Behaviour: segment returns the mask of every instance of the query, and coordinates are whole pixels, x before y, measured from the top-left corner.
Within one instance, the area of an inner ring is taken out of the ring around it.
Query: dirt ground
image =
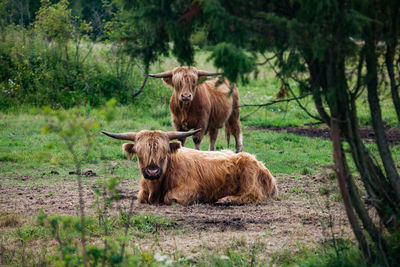
[[[281,132],[286,132],[309,137],[316,137],[326,139],[331,139],[330,134],[329,127],[325,126],[319,127],[270,127],[266,128],[254,127],[250,127],[247,129],[262,130]],[[400,128],[386,128],[385,131],[388,143],[391,145],[400,145]],[[368,142],[375,142],[375,133],[371,127],[360,127],[360,134],[362,139]]]
[[[239,242],[250,248],[255,245],[261,245],[265,250],[264,256],[283,249],[292,249],[303,245],[312,246],[327,239],[331,235],[326,227],[329,223],[333,223],[334,232],[341,237],[352,237],[350,231],[343,206],[340,200],[334,199],[334,192],[329,197],[329,209],[326,205],[327,197],[320,194],[322,187],[335,189],[336,180],[327,179],[328,175],[291,177],[287,175],[276,174],[280,196],[275,200],[268,200],[260,204],[236,206],[221,206],[209,204],[197,204],[189,206],[172,205],[174,206],[139,204],[135,201],[133,214],[146,213],[173,219],[176,223],[173,229],[161,230],[155,235],[137,239],[130,241],[145,249],[151,248],[169,253],[179,251],[187,255],[195,255],[204,248],[223,252],[225,248]],[[28,186],[0,184],[0,211],[19,214],[28,217],[34,217],[40,209],[49,214],[77,214],[78,208],[78,194],[76,181],[71,177],[59,177],[55,183],[40,183],[41,185]],[[124,180],[119,187],[122,198],[115,206],[113,212],[117,213],[117,206],[129,206],[131,197],[136,198],[138,192],[139,184],[136,180],[128,181]],[[84,177],[85,187],[84,192],[87,213],[94,213],[90,207],[94,200],[92,186],[99,177],[93,176]],[[36,178],[32,177],[20,177],[24,181]]]

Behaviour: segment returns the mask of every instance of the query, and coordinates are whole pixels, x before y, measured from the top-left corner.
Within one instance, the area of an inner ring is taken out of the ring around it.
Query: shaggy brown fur
[[[208,132],[210,137],[210,141],[209,150],[215,150],[215,145],[218,134],[218,130],[225,125],[226,136],[229,147],[230,134],[234,136],[236,143],[236,152],[242,152],[242,136],[240,127],[239,110],[240,103],[238,90],[236,86],[227,80],[220,77],[209,80],[204,80],[199,73],[204,72],[192,67],[178,67],[171,71],[169,77],[164,77],[163,80],[167,85],[174,89],[170,101],[170,109],[174,128],[178,131],[187,131],[191,129],[202,129],[202,131],[193,136],[196,149],[200,149],[200,144],[204,135]],[[179,139],[184,145],[185,139]]]
[[[140,203],[157,204],[161,203],[170,204],[174,202],[187,205],[197,202],[239,204],[260,202],[269,197],[277,197],[278,191],[275,180],[267,168],[252,155],[244,152],[236,154],[228,150],[218,152],[202,151],[181,147],[179,142],[170,142],[167,134],[161,131],[142,131],[135,134],[134,143],[124,143],[123,150],[130,157],[138,155],[139,168],[142,172],[141,187],[138,197]],[[146,179],[146,169],[150,166],[160,168],[161,175],[155,179]]]

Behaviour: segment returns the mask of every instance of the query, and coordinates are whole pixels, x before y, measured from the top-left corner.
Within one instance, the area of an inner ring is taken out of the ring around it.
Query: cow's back
[[[182,186],[190,188],[189,192],[195,192],[193,201],[197,200],[203,202],[213,203],[225,196],[241,194],[241,190],[257,191],[259,196],[257,203],[269,195],[273,195],[269,188],[275,184],[275,181],[266,168],[250,154],[246,153],[242,153],[236,154],[231,151],[200,151],[182,147],[177,152],[171,156],[171,161],[169,165],[168,176],[166,184],[168,190]],[[248,183],[248,186],[242,182]]]
[[[227,174],[231,172],[235,174],[235,163],[233,159],[236,155],[231,151],[202,151],[181,147],[176,154],[171,155],[170,161],[168,165],[168,176],[165,185],[168,189],[167,190],[183,185],[189,188],[196,193],[196,199],[202,202],[215,202],[222,195],[235,190],[226,187],[226,178],[230,178],[234,179],[234,177],[228,177]]]

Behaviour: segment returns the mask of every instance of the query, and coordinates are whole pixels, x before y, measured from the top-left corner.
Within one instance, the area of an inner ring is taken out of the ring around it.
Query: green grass
[[[44,184],[62,184],[65,179],[75,179],[67,173],[74,169],[71,157],[59,137],[53,133],[43,134],[42,130],[48,118],[40,112],[19,110],[0,113],[1,128],[0,139],[0,170],[1,184],[33,186]],[[286,133],[280,133],[262,130],[251,130],[243,126],[244,150],[255,155],[274,173],[286,174],[291,176],[312,175],[320,173],[323,165],[332,164],[331,141],[314,138],[309,138]],[[168,263],[181,266],[264,266],[271,263],[261,253],[263,244],[254,245],[251,250],[240,240],[226,247],[223,253],[201,248],[201,256],[191,258],[177,252],[171,255],[160,256],[151,249],[141,249],[131,246],[127,259],[128,264],[139,264],[151,266],[164,266]],[[90,109],[82,107],[78,110],[90,119],[94,119],[101,124],[101,129],[118,132],[147,129],[173,130],[168,122],[170,118],[168,112],[163,111],[168,105],[152,109],[146,107],[129,105],[116,107],[114,120],[107,122]],[[331,247],[324,247],[313,249],[303,249],[279,252],[272,255],[272,263],[279,266],[339,266],[366,265],[352,244],[338,251]],[[94,136],[95,145],[87,160],[83,164],[83,170],[91,169],[103,177],[103,162],[119,163],[114,172],[120,179],[140,179],[140,174],[137,168],[136,160],[127,161],[121,150],[122,141],[111,139],[97,132]],[[1,214],[0,223],[5,227],[17,225],[18,229],[4,233],[19,238],[24,246],[18,245],[14,250],[4,250],[4,256],[10,264],[19,264],[20,255],[26,253],[26,260],[33,263],[41,259],[32,250],[22,250],[23,246],[30,247],[46,243],[50,238],[49,228],[30,223],[12,214]],[[123,237],[124,217],[110,217],[108,226],[112,239],[122,240],[133,237],[137,239],[152,238],[156,240],[160,229],[168,230],[177,227],[175,222],[167,218],[146,214],[140,214],[131,218],[128,236]],[[87,220],[87,231],[92,239],[106,239],[96,218],[90,216]],[[302,187],[293,187],[289,193],[303,195],[307,191]],[[226,147],[224,136],[221,132],[217,142],[217,147]],[[337,194],[333,189],[322,187],[318,189],[321,196],[330,192]],[[91,244],[88,248],[90,257],[95,257],[99,251]],[[399,159],[400,146],[391,147],[396,160]],[[367,145],[373,153],[377,153],[376,144]],[[83,153],[83,141],[79,140],[78,152]],[[208,140],[204,139],[202,146],[204,150],[208,147]],[[110,255],[120,249],[110,246]],[[21,180],[22,176],[29,176],[35,179]],[[189,139],[186,146],[193,147],[193,142]],[[59,171],[59,175],[49,173],[53,170]],[[74,232],[75,239],[79,234]],[[336,199],[340,202],[340,194]],[[78,218],[72,218],[73,222]]]
[[[54,133],[43,134],[42,130],[46,123],[46,116],[39,113],[9,112],[0,114],[1,127],[0,138],[0,176],[8,179],[8,183],[21,181],[14,178],[29,176],[36,178],[24,180],[25,184],[33,183],[50,182],[59,177],[70,177],[68,173],[74,170],[72,158],[66,149],[64,142]],[[312,138],[297,136],[293,134],[270,132],[259,130],[249,130],[243,127],[244,150],[257,156],[273,173],[306,174],[303,170],[307,169],[307,174],[311,174],[322,165],[332,163],[330,141]],[[102,125],[100,129],[113,132],[138,131],[146,129],[174,130],[169,123],[170,117],[169,112],[161,112],[162,108],[167,110],[167,106],[150,110],[143,109],[132,106],[121,106],[116,109],[115,118],[112,122],[108,123],[85,109],[81,108],[82,113],[98,122]],[[114,172],[122,179],[139,179],[140,175],[135,161],[127,161],[121,150],[122,141],[111,139],[98,132],[94,132],[94,146],[88,158],[83,164],[84,170],[91,170],[101,173],[103,161],[112,161],[119,164]],[[226,148],[226,142],[222,130],[217,141],[217,147]],[[77,149],[79,153],[83,153],[83,139],[78,141]],[[208,137],[203,138],[202,149],[206,150],[208,146]],[[192,139],[188,139],[187,146],[193,147]],[[50,173],[56,170],[60,175]]]
[[[278,266],[300,266],[315,267],[319,266],[334,267],[357,266],[369,266],[358,249],[354,244],[347,240],[342,240],[338,239],[335,244],[326,243],[313,249],[301,246],[298,251],[294,251],[286,249],[280,252],[275,253],[272,257],[272,263]]]
[[[60,185],[66,180],[74,181],[75,177],[67,173],[75,169],[71,157],[62,140],[54,133],[43,134],[42,131],[49,118],[38,110],[27,111],[22,109],[0,113],[1,128],[0,135],[0,184],[23,186]],[[285,133],[268,132],[263,130],[250,130],[243,126],[244,150],[255,155],[274,173],[282,173],[290,175],[303,175],[306,168],[311,173],[319,171],[320,165],[332,163],[330,154],[331,146],[329,141],[308,138]],[[150,108],[145,105],[116,106],[114,121],[108,122],[89,108],[82,107],[78,109],[83,116],[97,121],[101,126],[101,130],[118,132],[151,129],[172,130],[167,104],[157,108]],[[83,170],[93,170],[101,176],[105,175],[103,162],[119,163],[113,172],[119,179],[140,179],[136,159],[128,162],[121,150],[122,141],[111,139],[94,131],[94,146],[87,160],[82,163]],[[244,244],[237,242],[233,246],[228,246],[223,254],[204,249],[200,258],[192,259],[178,253],[167,257],[175,263],[184,266],[196,265],[203,266],[264,266],[266,261],[256,260],[260,250],[256,248],[249,252]],[[108,225],[110,234],[117,240],[134,237],[137,239],[150,238],[156,239],[159,229],[173,229],[177,223],[169,219],[148,214],[139,214],[131,219],[128,237],[123,237],[124,217],[110,218]],[[40,225],[35,225],[9,215],[4,215],[4,224],[18,224],[18,230],[9,232],[10,235],[19,237],[25,246],[31,247],[38,243],[42,244],[51,239],[50,228],[45,229]],[[167,261],[158,261],[153,250],[142,250],[132,247],[127,261],[131,263],[147,264],[151,266],[164,266]],[[96,218],[90,216],[86,221],[87,234],[93,239],[105,238]],[[19,264],[20,257],[15,255],[27,253],[19,244],[16,249],[5,252],[10,263]],[[38,260],[36,252],[30,250],[26,261],[33,262]],[[227,148],[222,130],[217,142],[217,146]],[[76,226],[78,218],[70,218],[63,216],[59,218],[63,223],[71,221]],[[77,141],[78,155],[83,153],[84,143],[83,139]],[[201,149],[206,150],[208,146],[208,141],[205,137]],[[91,255],[96,255],[96,247],[89,247]],[[79,233],[68,229],[69,233],[77,237]],[[186,146],[193,147],[193,142],[189,139]],[[29,179],[20,179],[26,176],[32,177]],[[60,174],[51,174],[55,170]]]
[[[11,111],[0,113],[0,177],[7,178],[7,183],[17,183],[21,181],[14,178],[26,176],[34,177],[36,179],[28,179],[23,183],[57,182],[57,177],[73,179],[68,173],[74,170],[71,156],[67,151],[64,142],[54,133],[42,134],[42,130],[46,123],[46,116],[39,112]],[[294,175],[314,174],[320,170],[323,165],[332,164],[331,140],[304,137],[288,133],[279,133],[270,131],[246,129],[250,122],[246,121],[243,124],[243,133],[244,151],[254,154],[274,173],[280,173]],[[154,108],[131,106],[117,106],[114,120],[109,123],[93,114],[89,108],[80,108],[81,113],[99,122],[102,130],[114,132],[137,131],[148,129],[172,130],[167,104]],[[128,162],[121,150],[122,141],[111,139],[95,131],[94,136],[94,146],[88,158],[83,164],[84,169],[102,173],[102,163],[112,161],[119,164],[114,173],[122,179],[139,179],[140,175],[135,160]],[[227,148],[223,130],[220,130],[216,146],[221,149]],[[396,161],[400,160],[400,146],[392,146],[392,152]],[[203,151],[208,148],[208,135],[203,139],[202,146]],[[368,147],[374,154],[378,152],[375,144],[369,143]],[[78,141],[78,152],[83,154],[83,141]],[[193,141],[189,138],[186,145],[193,148]],[[51,171],[56,171],[61,175],[51,174]],[[229,149],[233,149],[233,139]]]
[[[160,229],[166,229],[171,228],[176,225],[176,222],[175,222],[171,219],[163,217],[151,215],[152,214],[140,214],[138,215],[133,217],[130,221],[130,226],[142,233],[151,233],[156,232]],[[126,222],[126,218],[122,217],[124,218],[121,218],[122,221]]]
[[[176,266],[328,266],[332,267],[357,266],[368,266],[357,247],[350,240],[334,239],[312,248],[299,244],[298,249],[284,249],[280,251],[271,253],[270,259],[265,258],[264,254],[266,247],[265,243],[258,241],[252,242],[249,248],[245,238],[233,239],[223,250],[214,251],[204,247],[200,248],[196,257],[189,257],[178,251],[171,254],[165,254],[161,252],[155,252],[152,247],[145,249],[135,246],[130,249],[126,255],[125,264],[130,265],[163,266],[169,265]],[[14,250],[3,246],[2,255],[2,263],[14,265],[21,264],[22,254],[26,255],[26,262],[34,263],[42,259],[38,251],[47,251],[46,243],[55,233],[52,229],[51,224],[58,225],[58,233],[63,243],[63,249],[69,256],[76,259],[79,252],[77,245],[73,240],[79,237],[79,218],[68,216],[47,216],[40,213],[37,222],[29,223],[20,226],[9,234],[18,237],[19,244]],[[118,262],[119,244],[123,239],[122,235],[125,219],[121,217],[116,219],[109,227],[112,238],[105,236],[102,227],[97,219],[90,217],[85,222],[87,232],[91,240],[98,238],[102,240],[108,240],[108,257],[107,262]],[[140,214],[131,218],[131,227],[127,239],[133,236],[140,237],[136,234],[154,233],[159,234],[161,230],[167,230],[175,226],[175,222],[167,218],[146,214]],[[97,257],[102,258],[103,249],[89,244],[87,249],[90,262],[95,263]],[[60,257],[56,254],[46,260],[60,262]],[[34,250],[28,248],[35,244],[41,244]],[[375,266],[380,266],[378,261]]]

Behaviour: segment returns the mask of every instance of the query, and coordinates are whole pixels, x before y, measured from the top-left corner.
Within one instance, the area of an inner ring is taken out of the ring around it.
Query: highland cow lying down
[[[186,132],[168,132],[143,130],[137,133],[133,132],[118,134],[102,132],[106,135],[117,139],[133,141],[135,143],[126,143],[122,146],[129,158],[137,154],[139,166],[142,173],[141,186],[137,202],[155,204],[162,203],[169,204],[176,202],[186,206],[195,202],[236,204],[253,203],[261,202],[268,197],[275,197],[279,193],[274,178],[266,167],[253,156],[244,152],[236,154],[230,151],[213,152],[209,151],[202,151],[181,147],[180,142],[169,142],[174,139],[185,138],[201,130]]]

